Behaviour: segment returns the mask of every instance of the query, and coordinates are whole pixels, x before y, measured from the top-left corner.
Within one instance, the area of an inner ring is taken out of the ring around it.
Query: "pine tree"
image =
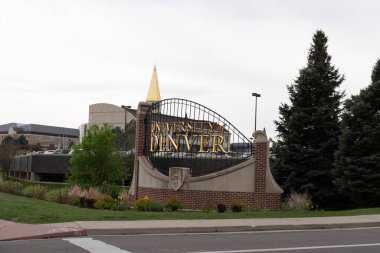
[[[339,149],[336,155],[336,165],[334,173],[336,179],[335,182],[341,194],[347,196],[356,207],[365,207],[380,206],[380,109],[380,58],[375,65],[371,77],[372,83],[366,88],[362,90],[359,95],[353,96],[345,102],[345,109],[342,118],[342,134],[340,141]]]
[[[280,118],[275,124],[278,132],[278,140],[274,142],[271,150],[275,161],[272,167],[276,178],[287,194],[291,191],[310,194],[314,203],[326,207],[330,205],[334,195],[334,188],[332,176],[332,170],[334,159],[334,153],[338,147],[338,140],[340,132],[339,119],[341,100],[344,94],[338,90],[344,78],[331,63],[331,57],[327,52],[327,45],[328,39],[323,31],[319,30],[314,34],[307,60],[307,65],[299,71],[299,75],[292,85],[288,86],[290,104],[282,103],[279,108]]]

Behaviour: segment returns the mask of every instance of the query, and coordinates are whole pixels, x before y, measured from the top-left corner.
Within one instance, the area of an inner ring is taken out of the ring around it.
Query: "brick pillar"
[[[260,207],[264,208],[267,204],[268,200],[265,199],[266,187],[266,181],[267,177],[266,176],[267,168],[268,148],[269,142],[266,137],[265,133],[261,131],[257,131],[254,133],[255,137],[254,145],[255,153],[255,181],[254,183],[255,201]]]
[[[268,141],[266,140],[258,140],[256,139],[254,143],[255,155],[255,192],[265,192],[266,174],[267,165],[268,147]]]
[[[145,132],[145,121],[146,113],[149,108],[152,104],[153,103],[147,102],[140,102],[138,106],[137,112],[136,115],[136,128],[135,147],[135,151],[134,172],[133,176],[134,180],[134,197],[136,201],[138,198],[139,176],[139,164],[138,157],[144,155]]]

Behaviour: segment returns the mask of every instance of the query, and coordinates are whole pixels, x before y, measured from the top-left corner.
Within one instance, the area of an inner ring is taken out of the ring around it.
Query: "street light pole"
[[[257,98],[262,96],[261,95],[261,94],[256,93],[252,93],[252,96],[256,97],[255,98],[255,128],[254,128],[256,132],[257,113]]]

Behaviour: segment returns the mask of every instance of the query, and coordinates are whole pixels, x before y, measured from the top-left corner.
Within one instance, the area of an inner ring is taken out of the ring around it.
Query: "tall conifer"
[[[336,166],[334,173],[336,179],[335,182],[341,194],[347,196],[356,207],[365,207],[380,206],[380,58],[375,65],[371,77],[371,84],[366,88],[360,91],[359,95],[353,96],[345,102],[344,112],[342,118],[342,135],[340,139],[339,151],[336,154]]]
[[[323,31],[319,30],[314,34],[307,60],[307,65],[299,71],[299,75],[292,85],[288,86],[290,104],[282,103],[279,108],[280,118],[275,124],[278,132],[278,140],[274,142],[271,150],[274,158],[273,170],[276,178],[287,194],[291,191],[300,192],[306,192],[310,194],[314,203],[327,207],[334,200],[334,189],[332,173],[334,158],[334,153],[337,149],[340,132],[339,119],[341,100],[344,94],[338,90],[344,78],[331,63],[331,57],[327,51],[327,45],[328,39]]]

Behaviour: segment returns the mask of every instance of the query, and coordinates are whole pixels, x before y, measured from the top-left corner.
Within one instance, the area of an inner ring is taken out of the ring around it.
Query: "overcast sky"
[[[34,1],[0,0],[0,124],[12,122],[42,124],[75,128],[88,121],[88,109],[90,104],[103,102],[118,105],[130,105],[134,108],[146,98],[153,67],[156,60],[162,99],[176,97],[189,99],[211,108],[226,118],[250,138],[254,127],[254,99],[250,94],[254,91],[263,95],[258,101],[258,129],[266,128],[269,137],[276,137],[274,122],[278,118],[278,108],[281,102],[288,102],[287,86],[298,76],[299,69],[305,66],[308,50],[316,29],[322,29],[329,38],[329,52],[332,57],[332,63],[347,77],[341,88],[346,91],[347,97],[358,92],[369,84],[371,71],[380,54],[380,1],[288,0],[213,1],[201,0],[196,1],[90,0]]]

